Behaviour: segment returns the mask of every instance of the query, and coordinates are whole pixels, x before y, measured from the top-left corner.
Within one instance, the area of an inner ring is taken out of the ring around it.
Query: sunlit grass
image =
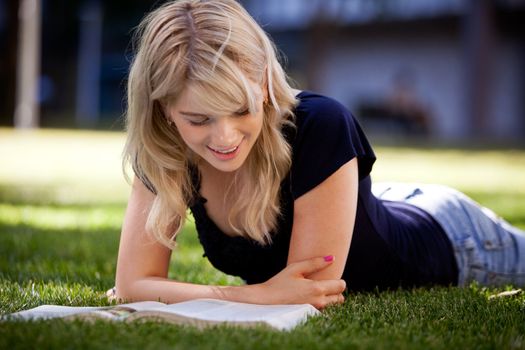
[[[0,128],[0,153],[2,157],[2,165],[0,169],[0,193],[6,198],[17,200],[27,197],[29,201],[50,200],[63,203],[105,202],[118,203],[125,202],[129,192],[129,186],[124,179],[121,168],[121,156],[125,141],[125,134],[117,132],[91,132],[55,130],[15,131],[10,129]],[[372,174],[375,181],[403,181],[445,184],[468,192],[485,193],[504,193],[509,196],[525,194],[525,152],[521,150],[488,150],[428,149],[375,147],[378,158]]]
[[[7,225],[26,225],[43,229],[56,229],[60,230],[69,229],[97,229],[102,228],[115,229],[119,229],[122,223],[122,206],[113,205],[95,206],[85,206],[22,205],[0,204],[0,223]]]
[[[0,171],[0,189],[2,197],[15,201],[25,200],[33,202],[80,203],[92,202],[97,203],[123,203],[129,194],[129,187],[123,176],[121,168],[121,156],[125,141],[124,133],[108,132],[91,132],[56,130],[27,130],[19,131],[0,128],[0,153],[2,157]]]
[[[438,183],[450,186],[467,192],[504,193],[510,196],[525,194],[525,152],[521,150],[463,150],[451,149],[425,150],[410,148],[390,148],[378,147],[377,151],[379,160],[374,168],[373,175],[375,180],[382,181],[403,181],[427,183]]]
[[[121,175],[120,158],[125,139],[122,133],[79,132],[51,130],[20,132],[0,128],[0,315],[42,304],[85,305],[107,305],[105,290],[113,286],[120,229],[130,188]],[[216,349],[311,348],[315,349],[354,348],[443,348],[525,348],[525,296],[488,302],[487,295],[495,291],[474,286],[467,288],[438,288],[349,295],[344,306],[331,308],[320,317],[288,334],[263,330],[236,330],[220,327],[207,331],[161,324],[86,324],[75,322],[0,323],[0,348],[199,348]],[[459,188],[521,228],[525,225],[525,151],[443,150],[377,147],[376,151],[379,159],[373,171],[374,180],[440,183]],[[191,219],[177,239],[178,245],[172,254],[169,277],[195,283],[216,284],[241,284],[241,280],[216,271],[204,256]]]

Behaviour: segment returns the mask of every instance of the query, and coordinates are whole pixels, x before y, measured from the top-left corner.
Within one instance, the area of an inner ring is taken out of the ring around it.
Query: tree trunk
[[[38,95],[40,68],[41,4],[41,0],[22,0],[20,4],[19,15],[19,42],[17,74],[17,97],[15,115],[15,128],[35,128],[39,126],[39,118]]]

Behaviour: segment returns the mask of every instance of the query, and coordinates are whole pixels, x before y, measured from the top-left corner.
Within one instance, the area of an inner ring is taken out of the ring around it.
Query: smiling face
[[[245,162],[261,131],[263,123],[263,93],[261,87],[257,84],[250,82],[251,87],[256,98],[253,114],[247,104],[240,104],[236,106],[229,112],[213,112],[207,103],[201,99],[204,94],[194,93],[191,87],[184,90],[176,102],[169,107],[168,112],[170,118],[174,123],[186,145],[195,153],[216,169],[225,172],[232,172],[238,170]]]

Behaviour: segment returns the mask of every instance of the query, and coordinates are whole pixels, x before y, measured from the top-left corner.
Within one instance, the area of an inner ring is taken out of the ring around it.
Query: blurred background
[[[378,159],[372,174],[374,182],[391,181],[438,183],[457,188],[525,230],[525,35],[525,0],[243,0],[245,7],[272,37],[286,59],[284,65],[296,87],[315,91],[336,98],[356,115],[374,146]],[[0,314],[42,304],[99,303],[105,290],[113,286],[119,234],[130,189],[122,173],[121,156],[125,141],[124,124],[126,78],[132,56],[131,35],[143,16],[166,0],[0,0]],[[199,283],[228,284],[241,282],[214,270],[204,256],[190,216],[172,262],[169,277]]]
[[[525,0],[243,0],[243,4],[274,40],[286,59],[285,66],[298,88],[313,90],[336,98],[354,113],[373,140],[390,141],[422,140],[434,144],[524,146],[525,139]],[[0,126],[14,126],[18,128],[70,128],[121,131],[125,102],[126,75],[132,55],[130,42],[132,30],[146,13],[164,1],[84,0],[0,0]]]

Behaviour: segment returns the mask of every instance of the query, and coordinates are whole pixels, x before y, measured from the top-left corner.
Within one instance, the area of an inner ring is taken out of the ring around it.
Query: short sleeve
[[[141,180],[141,181],[147,189],[151,192],[156,195],[158,193],[157,192],[154,186],[144,173],[138,163],[136,157],[132,163],[132,169],[136,177]]]
[[[296,129],[295,136],[292,142],[293,153],[291,173],[291,191],[295,200],[318,185],[339,169],[343,165],[354,158],[358,158],[359,178],[361,180],[368,176],[376,159],[375,155],[365,135],[357,121],[345,107],[333,99],[308,92],[303,92],[298,95],[300,102],[295,110],[296,122]]]

